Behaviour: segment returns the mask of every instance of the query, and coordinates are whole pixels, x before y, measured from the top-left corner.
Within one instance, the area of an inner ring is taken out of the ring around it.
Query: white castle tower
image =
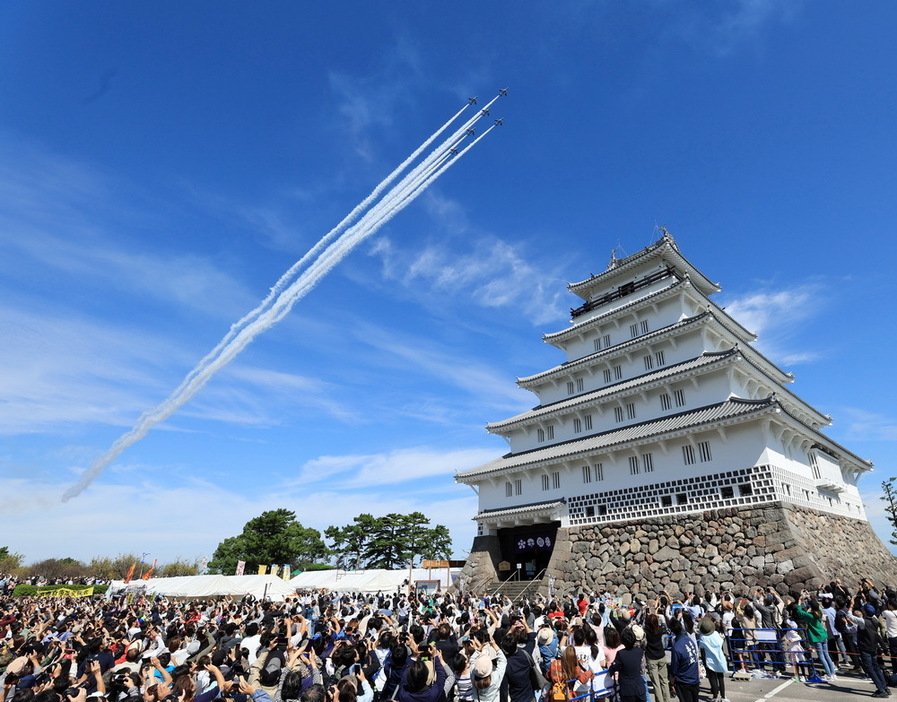
[[[546,573],[558,586],[608,588],[622,594],[706,587],[715,589],[773,582],[783,592],[795,586],[819,586],[834,576],[897,574],[894,560],[868,526],[856,482],[872,466],[820,432],[831,420],[787,389],[793,379],[750,345],[757,338],[709,298],[720,289],[682,256],[675,241],[665,230],[658,242],[627,258],[612,257],[606,271],[567,287],[585,302],[571,312],[571,325],[542,339],[567,354],[562,364],[516,382],[539,398],[535,409],[486,426],[489,432],[506,437],[511,451],[490,463],[456,474],[456,480],[473,486],[479,496],[478,533],[461,582],[478,590],[499,578],[541,579]]]

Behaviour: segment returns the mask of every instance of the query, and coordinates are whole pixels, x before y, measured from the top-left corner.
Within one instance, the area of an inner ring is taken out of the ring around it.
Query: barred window
[[[592,430],[593,428],[593,424],[592,415],[586,415],[584,418],[586,431],[587,430]]]
[[[620,380],[623,376],[622,367],[621,365],[618,365],[614,366],[614,373],[615,379]]]
[[[667,411],[671,409],[671,399],[669,393],[662,393],[660,396],[660,402],[662,411]]]
[[[549,425],[546,429],[547,429],[547,437],[550,441],[551,440],[555,438],[554,426],[553,425]]]
[[[603,379],[605,384],[610,383],[612,379],[612,374],[611,369],[604,369],[603,372]]]
[[[583,465],[582,468],[582,477],[583,483],[592,483],[592,467],[589,465]]]
[[[628,458],[630,474],[633,475],[637,475],[640,473],[639,458],[636,456],[631,456]]]
[[[540,443],[545,441],[545,433],[544,429],[538,427],[537,432],[537,438]]]
[[[703,462],[708,462],[712,460],[710,441],[703,441],[698,444],[700,459]]]
[[[573,429],[574,433],[580,433],[582,430],[582,423],[581,419],[577,418],[573,418]]]
[[[689,444],[682,446],[684,464],[691,465],[695,463],[695,456],[694,447]]]
[[[665,365],[665,355],[663,350],[654,352],[654,354],[657,367],[661,367]]]
[[[576,391],[581,393],[584,389],[584,379],[580,378],[579,378],[575,380],[576,384]]]
[[[624,411],[622,407],[618,406],[614,408],[615,422],[622,422],[624,418]]]
[[[547,474],[541,476],[542,490],[545,491],[549,490],[549,477]]]
[[[636,411],[634,403],[627,403],[627,415],[629,419],[634,419],[636,416]]]
[[[654,469],[653,464],[653,453],[645,453],[642,457],[642,462],[645,472],[653,472]]]
[[[651,355],[647,355],[643,357],[645,370],[648,371],[652,370],[654,366],[654,360]]]
[[[640,323],[640,329],[642,334],[647,334],[649,329],[649,325],[647,320],[642,320]]]
[[[685,406],[685,402],[684,391],[680,389],[674,391],[674,395],[675,403],[677,407],[681,407]]]
[[[552,472],[552,487],[556,489],[560,488],[560,472]]]

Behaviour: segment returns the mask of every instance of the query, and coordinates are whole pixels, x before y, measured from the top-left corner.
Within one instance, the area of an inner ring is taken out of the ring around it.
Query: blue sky
[[[524,3],[117,3],[9,1],[0,7],[0,354],[0,534],[28,559],[140,552],[165,560],[210,556],[218,542],[265,509],[291,507],[306,526],[343,525],[359,513],[421,510],[450,528],[462,558],[474,534],[475,495],[451,477],[507,450],[482,427],[535,404],[513,381],[563,360],[539,336],[563,328],[576,301],[564,286],[603,269],[614,246],[630,254],[654,241],[656,224],[667,226],[688,258],[724,288],[717,299],[761,336],[757,346],[798,379],[792,389],[835,419],[829,435],[877,465],[860,483],[873,524],[887,542],[878,485],[897,472],[897,418],[893,367],[897,158],[893,49],[894,3],[778,2],[764,0]],[[125,452],[82,495],[62,504],[59,495],[145,411],[159,403],[289,267],[473,94],[487,99],[506,85],[511,90],[492,113],[505,121],[415,202],[346,259],[278,325],[260,337],[182,409]]]

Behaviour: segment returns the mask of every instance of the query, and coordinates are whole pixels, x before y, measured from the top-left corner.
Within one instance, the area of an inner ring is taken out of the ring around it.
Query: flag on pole
[[[124,580],[125,585],[130,582],[132,578],[137,565],[135,561],[130,567]]]
[[[148,580],[151,576],[156,567],[158,559],[154,559],[152,566],[142,575],[142,580]]]
[[[285,579],[289,579],[291,575],[291,566],[288,564],[284,564],[283,567],[282,574],[282,578]]]
[[[259,565],[258,568],[258,575],[262,575],[266,574],[267,566],[265,565]]]
[[[235,574],[236,576],[240,576],[244,575],[246,562],[244,561],[238,561],[237,564]]]

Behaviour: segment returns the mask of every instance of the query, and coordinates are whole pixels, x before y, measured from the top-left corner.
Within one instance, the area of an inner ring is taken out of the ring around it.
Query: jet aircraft
[[[498,118],[494,120],[495,126],[501,126],[503,123],[503,118]]]
[[[478,97],[474,96],[476,97],[472,97],[468,98],[469,104],[470,105],[476,105]]]
[[[505,89],[499,89],[499,96],[507,96],[508,94],[508,88],[503,88]]]

